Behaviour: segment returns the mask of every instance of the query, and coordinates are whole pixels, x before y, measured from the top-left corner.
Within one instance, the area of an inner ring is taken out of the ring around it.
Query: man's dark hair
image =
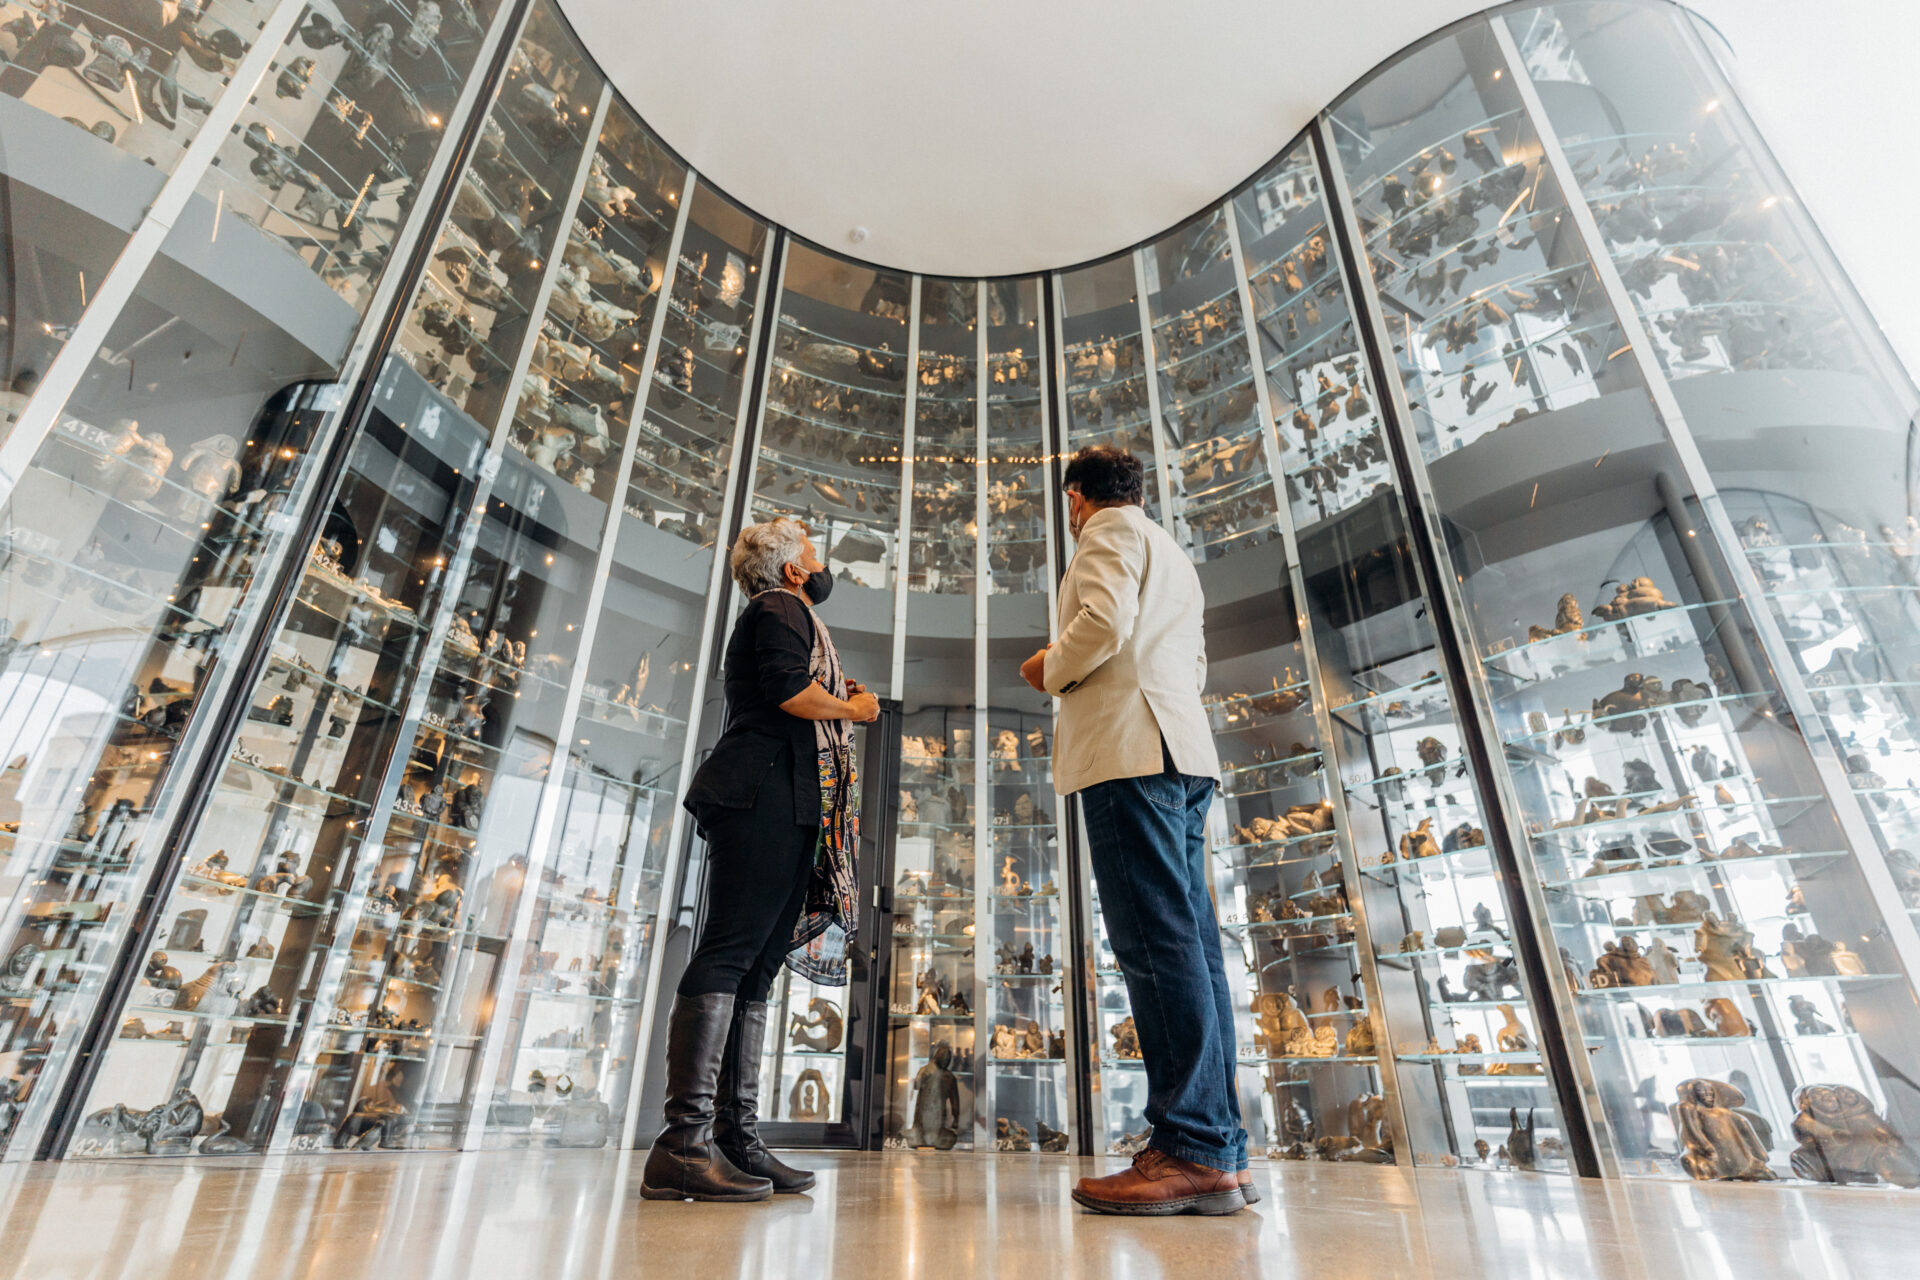
[[[1100,505],[1123,504],[1141,504],[1144,499],[1144,466],[1130,451],[1111,445],[1092,445],[1079,450],[1068,461],[1063,478],[1063,488],[1076,488],[1083,498]]]

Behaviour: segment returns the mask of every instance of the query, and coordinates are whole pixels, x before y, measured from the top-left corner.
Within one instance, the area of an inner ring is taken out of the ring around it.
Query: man
[[[1153,1137],[1127,1172],[1078,1182],[1072,1197],[1095,1212],[1136,1215],[1227,1214],[1254,1200],[1235,1088],[1234,1014],[1205,873],[1205,822],[1220,769],[1200,696],[1206,669],[1203,629],[1204,598],[1195,569],[1177,543],[1144,513],[1144,467],[1129,452],[1096,445],[1073,455],[1062,479],[1077,549],[1061,588],[1058,639],[1026,661],[1020,671],[1029,684],[1061,699],[1053,760],[1056,791],[1080,795],[1108,934],[1127,986],[1149,1086],[1145,1112]]]

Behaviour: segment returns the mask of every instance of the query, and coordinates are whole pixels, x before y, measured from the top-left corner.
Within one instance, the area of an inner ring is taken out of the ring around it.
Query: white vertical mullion
[[[1156,349],[1144,267],[1144,250],[1137,249],[1130,255],[1133,271],[1144,376],[1147,395],[1152,453],[1152,469],[1160,501],[1162,527],[1179,542],[1173,507],[1173,496],[1165,446]]]
[[[662,993],[656,990],[663,971],[667,897],[674,889],[686,840],[687,815],[683,803],[689,787],[704,718],[705,692],[711,673],[711,655],[725,593],[729,549],[721,541],[731,527],[740,486],[734,482],[742,465],[753,468],[766,408],[766,396],[760,397],[759,412],[750,428],[747,418],[754,399],[750,379],[757,364],[762,334],[777,326],[785,281],[771,281],[773,256],[779,234],[769,224],[762,252],[758,286],[732,439],[721,512],[718,519],[699,644],[691,686],[693,693],[675,789],[660,894],[642,994],[644,1001],[638,1022],[634,1069],[630,1074],[628,1103],[623,1116],[623,1143],[631,1145],[649,1058],[652,1029]],[[751,509],[751,491],[744,498]]]
[[[895,554],[895,589],[890,670],[890,692],[895,699],[904,698],[905,633],[907,612],[916,440],[916,426],[922,278],[915,274],[910,280],[906,379],[903,400],[900,506]]]
[[[208,171],[305,10],[304,0],[281,0],[257,33],[190,143],[108,271],[97,284],[90,301],[62,349],[53,357],[21,416],[0,446],[0,505],[8,499],[104,342],[123,307],[131,298]]]
[[[986,280],[976,280],[974,389],[976,402],[975,471],[974,707],[973,746],[974,798],[971,806],[974,831],[976,940],[974,950],[974,996],[976,1062],[975,1119],[976,1149],[991,1149],[993,1126],[991,1117],[998,1089],[990,1055],[979,1050],[991,1040],[980,1031],[995,994],[988,976],[993,969],[990,953],[978,942],[983,936],[997,940],[997,917],[990,894],[993,874],[993,819],[989,800],[991,783],[988,750],[988,597],[990,578],[988,562],[988,408]]]
[[[553,833],[566,785],[574,732],[603,609],[628,485],[662,333],[670,305],[695,179],[690,171],[686,176],[648,331],[629,419],[590,584],[577,650],[563,697],[561,716],[554,737],[554,753],[540,790],[528,842],[528,866],[496,980],[493,1013],[485,1033],[475,1105],[469,1113],[464,1149],[477,1149],[483,1141],[487,1109],[482,1100],[493,1086],[512,1014],[512,998],[519,994],[506,985],[517,982],[524,961],[544,873],[552,854]],[[569,219],[578,208],[613,93],[608,85],[597,104],[589,134],[592,141],[583,158],[566,208]],[[552,255],[556,261],[564,257],[565,241],[557,242]]]

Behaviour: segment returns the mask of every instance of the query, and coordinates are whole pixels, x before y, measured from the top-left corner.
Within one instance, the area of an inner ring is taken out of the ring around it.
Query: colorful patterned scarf
[[[812,873],[786,965],[797,973],[820,985],[842,986],[848,984],[848,955],[856,936],[857,888],[855,862],[858,841],[859,795],[851,720],[814,721],[821,800],[821,820]],[[846,680],[829,631],[808,605],[815,632],[808,673],[831,695],[844,699],[847,695]]]

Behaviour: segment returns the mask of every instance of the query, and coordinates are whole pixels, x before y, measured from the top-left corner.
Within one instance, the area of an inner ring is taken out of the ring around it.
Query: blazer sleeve
[[[810,672],[812,644],[811,623],[804,606],[790,597],[769,596],[754,621],[753,639],[758,681],[768,706],[776,708],[803,691],[813,682]]]
[[[1069,693],[1123,648],[1132,635],[1137,619],[1145,555],[1138,534],[1126,520],[1109,520],[1087,529],[1070,567],[1080,606],[1075,615],[1064,623],[1055,644],[1046,653],[1043,673],[1046,690],[1056,696]]]

